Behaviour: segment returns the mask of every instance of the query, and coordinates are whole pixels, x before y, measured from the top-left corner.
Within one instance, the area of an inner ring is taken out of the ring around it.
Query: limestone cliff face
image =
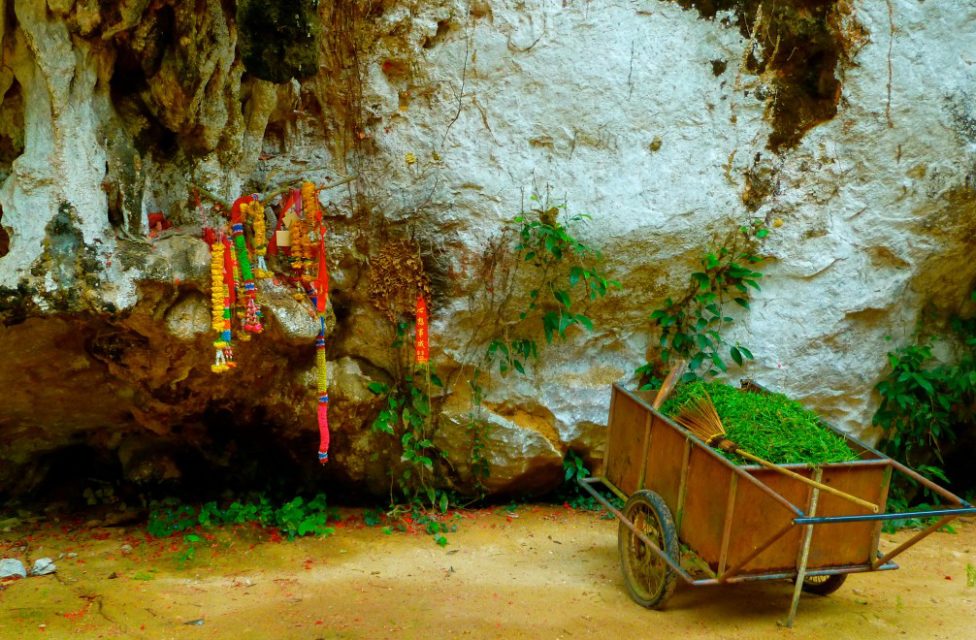
[[[729,376],[748,376],[804,401],[842,427],[871,439],[872,387],[886,369],[885,351],[911,334],[925,303],[956,307],[976,275],[970,240],[976,224],[976,70],[968,52],[976,51],[976,5],[906,1],[801,3],[782,16],[760,2],[530,2],[471,0],[289,0],[272,12],[256,1],[5,0],[0,16],[4,64],[0,70],[0,353],[0,493],[30,490],[70,454],[108,459],[132,480],[171,480],[189,457],[220,467],[272,449],[306,478],[382,494],[395,443],[368,428],[381,407],[366,385],[399,377],[393,318],[409,309],[395,295],[405,259],[416,255],[432,290],[432,362],[447,386],[434,403],[441,412],[436,442],[458,488],[473,483],[470,381],[491,336],[514,322],[490,302],[496,276],[512,266],[509,221],[538,193],[590,217],[580,237],[603,252],[605,271],[623,287],[589,309],[595,331],[569,330],[567,342],[544,349],[527,374],[491,378],[479,410],[490,492],[541,491],[560,481],[562,459],[569,447],[599,460],[611,382],[629,381],[656,341],[646,315],[685,285],[703,251],[744,222],[759,218],[773,229],[761,248],[771,259],[750,311],[741,314],[729,339],[747,345],[757,359]],[[334,434],[333,461],[324,472],[315,467],[314,319],[286,288],[266,283],[261,293],[269,329],[237,350],[243,366],[230,377],[209,372],[208,252],[199,228],[216,220],[209,199],[232,200],[244,192],[268,194],[303,177],[325,184],[355,178],[320,195],[329,218],[332,291],[328,330]],[[175,227],[149,237],[148,214],[163,211]],[[194,185],[206,193],[201,209],[192,198]]]

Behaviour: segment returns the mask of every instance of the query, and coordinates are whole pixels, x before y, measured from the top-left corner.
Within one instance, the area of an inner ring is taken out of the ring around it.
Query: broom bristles
[[[719,416],[709,395],[705,392],[703,396],[691,402],[685,404],[681,409],[680,413],[675,417],[675,421],[683,426],[705,442],[711,444],[724,438],[726,432]]]

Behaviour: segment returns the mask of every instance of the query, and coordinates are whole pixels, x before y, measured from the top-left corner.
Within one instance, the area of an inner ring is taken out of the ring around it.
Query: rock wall
[[[784,12],[766,1],[527,1],[291,0],[295,10],[265,13],[259,3],[124,0],[109,8],[92,0],[5,0],[0,12],[5,64],[0,71],[0,340],[3,345],[0,493],[29,491],[71,450],[103,453],[131,480],[173,479],[188,451],[216,466],[239,464],[216,423],[234,422],[256,442],[269,441],[308,478],[382,495],[396,445],[368,428],[380,407],[367,384],[396,380],[402,361],[389,315],[409,311],[395,295],[404,261],[415,253],[431,286],[433,366],[445,381],[437,441],[456,487],[471,489],[470,380],[491,334],[513,324],[490,303],[497,263],[511,265],[506,223],[537,194],[591,217],[580,236],[603,251],[605,271],[623,287],[589,309],[595,331],[569,330],[567,342],[545,348],[526,376],[492,377],[477,413],[484,432],[489,493],[544,491],[559,482],[567,449],[600,459],[611,382],[630,381],[655,341],[647,313],[684,287],[702,252],[739,225],[757,218],[771,227],[763,287],[728,338],[748,346],[757,358],[729,377],[747,376],[797,397],[842,427],[872,440],[873,386],[886,369],[885,352],[911,334],[925,304],[956,308],[976,275],[970,255],[976,197],[976,65],[975,5],[908,1],[801,2]],[[315,467],[314,321],[286,289],[264,283],[268,333],[238,348],[246,368],[215,382],[209,370],[208,258],[199,227],[217,219],[209,207],[196,208],[191,193],[200,186],[206,201],[272,191],[301,177],[342,185],[320,193],[329,216],[332,287],[329,346],[334,426],[333,463],[322,473]],[[148,214],[163,211],[175,228],[150,236]]]

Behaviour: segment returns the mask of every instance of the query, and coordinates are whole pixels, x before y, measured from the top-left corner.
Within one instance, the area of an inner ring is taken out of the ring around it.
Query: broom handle
[[[734,452],[743,457],[753,461],[768,469],[776,471],[836,496],[848,500],[868,509],[874,513],[879,513],[879,508],[877,505],[809,478],[769,462],[743,450],[738,449]]]
[[[673,367],[665,378],[652,403],[652,407],[656,410],[660,408],[683,374],[689,363],[682,359],[675,362]]]

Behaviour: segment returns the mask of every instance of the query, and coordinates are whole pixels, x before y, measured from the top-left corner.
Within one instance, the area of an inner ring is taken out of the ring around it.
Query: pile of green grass
[[[678,414],[687,403],[695,401],[707,393],[711,398],[729,439],[746,451],[775,464],[820,464],[846,462],[857,459],[856,454],[848,447],[843,438],[822,426],[816,414],[783,395],[745,392],[723,383],[697,381],[677,386],[662,408],[664,414],[672,417]],[[733,454],[723,454],[737,464],[753,464]]]

